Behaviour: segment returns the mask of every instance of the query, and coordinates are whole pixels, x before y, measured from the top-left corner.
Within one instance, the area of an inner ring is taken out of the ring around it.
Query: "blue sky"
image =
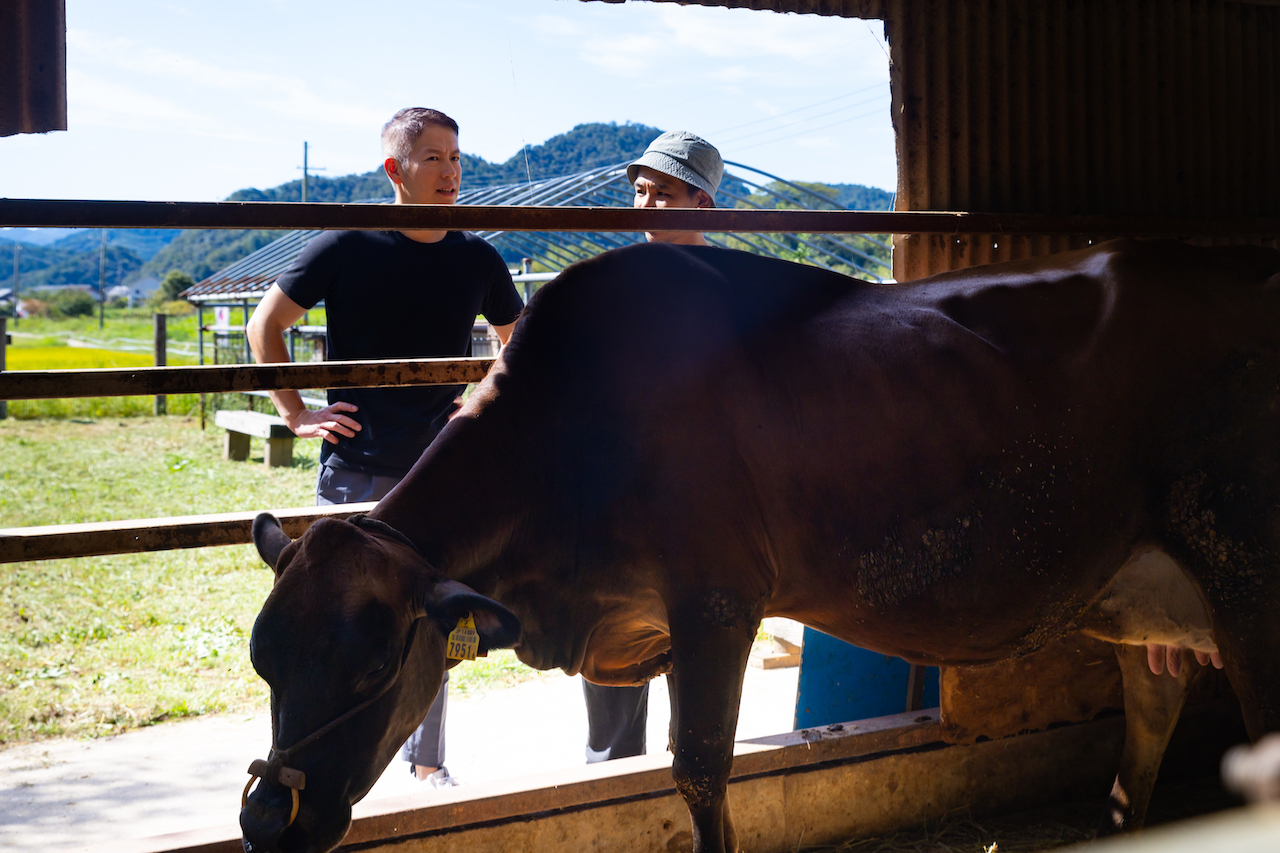
[[[889,102],[887,51],[880,22],[650,3],[584,3],[577,0],[426,0],[361,3],[283,0],[67,0],[69,132],[0,138],[0,197],[215,200],[243,187],[271,187],[299,177],[304,139],[311,145],[311,163],[332,176],[367,171],[380,163],[378,129],[397,108],[411,105],[441,108],[460,122],[462,149],[496,162],[584,122],[632,121],[702,134],[732,159],[793,179],[867,184],[893,190],[896,180]]]

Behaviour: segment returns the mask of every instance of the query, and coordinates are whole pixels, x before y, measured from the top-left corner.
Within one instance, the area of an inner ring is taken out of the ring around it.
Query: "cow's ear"
[[[480,639],[480,651],[511,647],[518,642],[522,628],[517,617],[501,604],[478,593],[463,583],[445,578],[434,578],[424,582],[418,600],[423,616],[433,617],[446,635],[456,626],[458,620],[471,613]]]
[[[278,519],[270,513],[262,512],[255,517],[252,527],[252,538],[262,559],[275,571],[281,551],[293,541],[283,531]]]

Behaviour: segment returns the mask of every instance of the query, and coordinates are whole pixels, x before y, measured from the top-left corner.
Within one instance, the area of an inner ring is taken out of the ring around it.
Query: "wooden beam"
[[[407,385],[460,385],[482,381],[495,359],[491,358],[431,358],[399,360],[332,361],[308,363],[155,367],[0,372],[0,400],[48,399],[194,393],[220,393],[260,390],[402,386]]]
[[[0,563],[158,551],[250,543],[252,522],[260,511],[243,512],[96,523],[55,525],[0,529]],[[281,522],[286,533],[295,539],[314,522],[325,517],[343,518],[372,510],[378,502],[369,502],[331,506],[270,510]]]

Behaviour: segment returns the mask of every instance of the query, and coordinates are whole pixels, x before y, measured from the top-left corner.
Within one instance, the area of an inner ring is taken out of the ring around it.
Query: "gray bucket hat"
[[[681,180],[708,193],[714,201],[718,187],[723,175],[724,165],[718,150],[704,139],[685,131],[668,131],[653,140],[640,158],[627,167],[628,182],[634,183],[640,167],[648,167]]]

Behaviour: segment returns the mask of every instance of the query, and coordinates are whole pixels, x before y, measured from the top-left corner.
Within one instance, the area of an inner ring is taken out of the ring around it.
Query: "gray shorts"
[[[322,506],[381,500],[403,477],[377,475],[330,467],[321,464],[317,477],[316,494],[316,506]]]

